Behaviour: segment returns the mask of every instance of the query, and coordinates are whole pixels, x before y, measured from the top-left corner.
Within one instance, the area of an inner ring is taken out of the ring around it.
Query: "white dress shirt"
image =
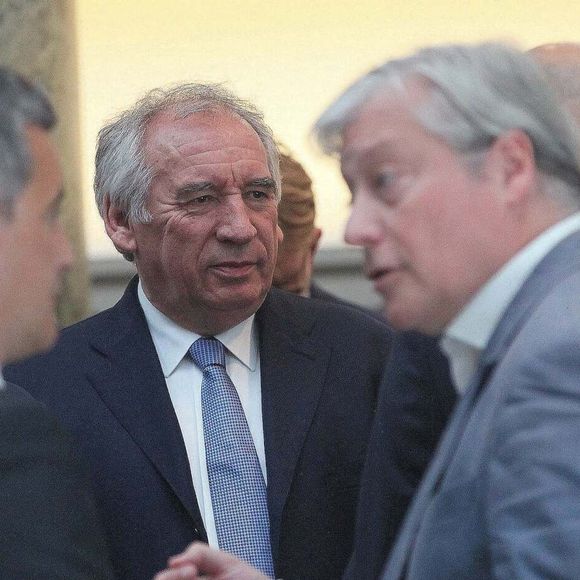
[[[188,349],[200,336],[179,326],[153,306],[146,296],[139,281],[138,297],[146,318],[166,382],[170,397],[177,416],[187,453],[197,500],[210,545],[218,547],[217,539],[206,464],[201,401],[201,389],[202,373],[189,356]],[[256,449],[262,471],[266,481],[266,473],[261,398],[260,363],[257,332],[253,316],[225,332],[215,336],[226,348],[226,368],[238,393]]]
[[[481,354],[487,345],[504,312],[539,262],[562,240],[576,231],[580,230],[580,211],[557,223],[543,232],[512,257],[474,296],[447,327],[440,341],[440,345],[450,362],[451,373],[457,393],[462,394],[466,390],[475,371]]]

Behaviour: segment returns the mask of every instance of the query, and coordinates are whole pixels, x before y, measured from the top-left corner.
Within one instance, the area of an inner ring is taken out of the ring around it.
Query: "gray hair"
[[[252,127],[260,139],[266,151],[268,167],[276,186],[276,193],[279,200],[281,188],[278,150],[270,128],[265,124],[262,114],[252,104],[237,97],[221,85],[192,83],[164,89],[155,89],[149,92],[130,109],[122,113],[101,129],[98,136],[94,185],[95,196],[100,215],[104,217],[105,199],[109,198],[111,204],[121,209],[134,223],[147,223],[152,218],[146,207],[147,196],[154,176],[153,170],[146,161],[143,145],[143,136],[149,121],[159,113],[171,111],[180,119],[195,113],[224,111],[240,117]]]
[[[570,116],[563,111],[546,79],[533,59],[510,47],[495,42],[471,46],[461,45],[448,45],[423,49],[410,57],[389,61],[359,79],[338,98],[319,119],[314,128],[315,136],[324,152],[338,154],[341,150],[343,133],[365,102],[382,91],[408,96],[406,82],[415,79],[426,83],[430,90],[429,96],[411,112],[426,130],[441,138],[458,152],[466,154],[484,151],[501,134],[511,129],[519,129],[525,132],[532,142],[537,166],[543,177],[545,192],[569,206],[576,207],[580,206],[580,171],[576,155],[578,145]]]
[[[46,130],[51,129],[56,122],[56,115],[46,95],[42,90],[19,75],[5,68],[0,67],[0,214],[5,217],[10,217],[15,199],[24,189],[31,176],[32,168],[32,160],[25,128],[30,125],[34,125]]]

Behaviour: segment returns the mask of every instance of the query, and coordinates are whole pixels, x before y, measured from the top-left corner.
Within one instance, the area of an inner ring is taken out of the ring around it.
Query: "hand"
[[[270,580],[267,576],[263,575],[256,569],[231,554],[211,548],[205,544],[196,542],[192,544],[182,553],[169,559],[169,568],[157,574],[153,580],[193,580],[201,578],[209,580]]]

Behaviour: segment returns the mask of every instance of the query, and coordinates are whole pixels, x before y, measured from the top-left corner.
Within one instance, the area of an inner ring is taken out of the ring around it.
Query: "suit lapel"
[[[571,235],[553,249],[537,266],[518,292],[499,322],[482,355],[476,372],[468,388],[458,404],[430,465],[412,502],[382,576],[386,580],[401,578],[411,554],[415,538],[426,510],[441,482],[453,457],[480,393],[487,383],[496,366],[502,359],[518,332],[540,300],[567,275],[580,269],[580,232]]]
[[[459,401],[429,466],[414,497],[400,530],[382,575],[383,580],[392,580],[402,578],[412,550],[417,533],[426,510],[444,475],[462,435],[472,409],[476,395],[480,390],[481,386],[493,370],[492,366],[480,365],[478,370],[467,391]]]
[[[277,557],[282,513],[294,475],[299,456],[319,401],[330,357],[330,350],[312,341],[308,335],[314,324],[311,320],[302,320],[300,313],[294,312],[290,301],[286,301],[273,289],[256,317],[260,336],[260,350],[262,409],[268,482],[268,498],[273,556]]]
[[[104,402],[140,449],[148,458],[191,516],[201,537],[206,537],[203,523],[195,497],[187,455],[178,422],[167,389],[165,381],[146,322],[136,295],[137,280],[134,279],[121,300],[113,310],[113,316],[118,317],[103,334],[93,337],[92,345],[101,356],[88,378]],[[111,333],[110,328],[119,328],[118,333]]]

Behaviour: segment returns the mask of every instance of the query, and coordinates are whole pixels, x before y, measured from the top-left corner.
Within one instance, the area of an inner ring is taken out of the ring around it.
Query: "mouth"
[[[225,261],[212,265],[212,269],[220,275],[228,277],[242,277],[248,274],[256,268],[257,264],[255,261]]]
[[[395,283],[397,277],[401,270],[392,266],[391,268],[385,267],[383,268],[373,268],[367,272],[367,277],[373,282],[374,290],[382,294],[387,294]]]

